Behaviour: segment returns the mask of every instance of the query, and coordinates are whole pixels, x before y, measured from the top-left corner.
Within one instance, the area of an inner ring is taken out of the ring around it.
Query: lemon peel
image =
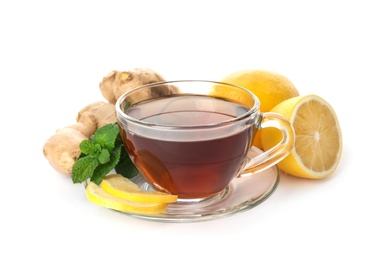
[[[342,150],[342,133],[336,113],[330,104],[320,96],[311,94],[308,95],[291,98],[282,102],[271,109],[271,112],[279,113],[289,120],[295,131],[295,145],[290,154],[277,164],[281,170],[291,175],[302,178],[317,179],[324,178],[334,173],[340,161]],[[281,135],[277,129],[267,128],[262,130],[261,140],[263,145],[263,149],[267,150],[272,147],[281,140]]]
[[[128,179],[119,174],[108,174],[103,180],[101,184],[101,188],[110,194],[120,198],[132,201],[150,203],[172,203],[177,201],[178,196],[158,191],[144,191],[140,189],[137,185]]]
[[[145,203],[130,201],[114,196],[108,193],[99,187],[99,186],[92,182],[90,182],[86,188],[86,196],[89,201],[95,204],[106,208],[113,209],[118,211],[134,213],[143,214],[155,214],[160,213],[166,210],[168,205],[163,203]]]
[[[276,105],[287,99],[299,96],[299,93],[293,82],[283,75],[273,71],[256,69],[246,69],[244,70],[236,71],[224,77],[221,81],[224,82],[240,86],[249,90],[257,96],[260,101],[260,112],[268,112]],[[253,141],[253,145],[259,148],[263,148],[261,141],[261,131],[258,131]]]

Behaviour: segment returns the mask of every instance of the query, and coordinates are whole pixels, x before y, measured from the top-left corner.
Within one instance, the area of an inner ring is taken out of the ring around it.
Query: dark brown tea
[[[157,189],[175,194],[184,199],[201,198],[215,194],[222,191],[238,173],[243,164],[251,144],[254,128],[247,120],[225,123],[221,122],[233,119],[246,113],[248,109],[242,105],[225,100],[204,96],[172,96],[148,101],[136,104],[125,111],[127,115],[145,122],[163,126],[141,127],[128,126],[128,130],[122,129],[122,135],[128,152],[139,171],[148,182]]]

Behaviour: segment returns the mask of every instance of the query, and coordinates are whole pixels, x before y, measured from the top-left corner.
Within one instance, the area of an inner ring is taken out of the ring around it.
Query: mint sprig
[[[72,179],[73,183],[81,183],[89,179],[96,184],[99,185],[105,176],[114,169],[120,174],[127,178],[131,178],[137,175],[138,171],[130,159],[124,147],[120,133],[119,127],[117,123],[108,124],[100,128],[94,133],[89,140],[83,140],[80,144],[81,155],[74,164],[72,170]]]

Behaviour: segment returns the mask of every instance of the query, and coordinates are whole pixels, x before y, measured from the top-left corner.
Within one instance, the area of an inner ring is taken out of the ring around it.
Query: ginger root
[[[108,75],[104,77],[102,81],[99,85],[101,92],[104,98],[110,103],[115,104],[118,98],[127,91],[140,86],[147,84],[164,80],[162,76],[156,72],[150,69],[146,68],[137,68],[127,71],[120,71],[112,70]]]
[[[54,135],[47,140],[43,147],[43,153],[52,167],[58,172],[67,175],[71,175],[73,165],[79,157],[81,153],[79,145],[83,140],[88,139],[94,134],[97,129],[107,124],[117,122],[115,107],[116,100],[126,91],[144,84],[163,81],[163,78],[157,73],[150,69],[144,69],[136,68],[131,70],[122,72],[114,70],[104,77],[100,85],[101,94],[106,98],[108,102],[99,101],[86,106],[78,113],[75,124],[57,130]]]
[[[81,153],[79,146],[82,141],[91,137],[97,129],[109,123],[113,123],[117,122],[115,108],[113,104],[100,101],[101,102],[96,102],[86,106],[77,114],[77,123],[57,130],[55,134],[47,140],[43,147],[43,153],[53,168],[59,172],[67,175],[71,174],[72,168],[76,160],[77,160]]]

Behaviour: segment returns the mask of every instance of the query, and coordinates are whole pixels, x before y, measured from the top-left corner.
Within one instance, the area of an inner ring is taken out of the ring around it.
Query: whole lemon
[[[260,101],[260,108],[261,112],[268,112],[275,106],[283,101],[293,97],[299,96],[299,92],[291,81],[283,75],[273,71],[256,69],[248,69],[237,71],[226,76],[220,81],[244,87],[249,90],[257,96]],[[261,134],[259,130],[252,144],[259,148],[263,148],[261,141]]]

